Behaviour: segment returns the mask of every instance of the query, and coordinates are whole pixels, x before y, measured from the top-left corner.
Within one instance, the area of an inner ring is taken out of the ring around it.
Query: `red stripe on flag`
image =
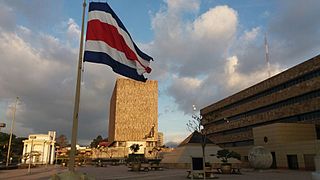
[[[126,43],[124,39],[120,33],[118,32],[117,28],[112,25],[105,23],[102,22],[96,19],[89,21],[87,27],[87,31],[86,40],[93,40],[102,41],[106,43],[113,48],[117,49],[119,51],[123,52],[128,60],[134,60],[138,61],[138,59],[136,55],[130,48]]]

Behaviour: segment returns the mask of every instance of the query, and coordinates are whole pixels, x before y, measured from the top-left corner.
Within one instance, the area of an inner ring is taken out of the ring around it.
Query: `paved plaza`
[[[136,172],[132,172],[128,170],[126,166],[118,166],[98,167],[88,166],[86,167],[77,167],[76,170],[87,174],[92,177],[96,178],[97,180],[126,179],[163,180],[184,180],[188,179],[186,170],[182,169],[165,169],[162,171]],[[243,169],[241,175],[229,175],[217,174],[218,179],[225,180],[291,180],[307,180],[311,179],[311,171],[303,171],[281,170],[272,170],[256,171],[249,169]],[[57,173],[66,172],[68,168],[62,167],[50,166],[46,168],[44,167],[34,168],[31,170],[31,174],[27,174],[27,169],[4,170],[0,170],[0,179],[13,180],[49,179],[52,175]]]

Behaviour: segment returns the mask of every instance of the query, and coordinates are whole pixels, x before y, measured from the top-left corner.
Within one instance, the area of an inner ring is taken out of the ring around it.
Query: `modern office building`
[[[200,110],[203,118],[202,122],[206,130],[208,137],[215,143],[225,148],[236,150],[246,158],[249,149],[256,145],[261,145],[261,140],[255,139],[259,137],[258,128],[265,126],[268,130],[270,136],[273,128],[275,134],[277,130],[295,133],[289,128],[276,128],[270,125],[277,123],[298,123],[293,126],[298,126],[306,123],[313,124],[315,136],[308,136],[309,141],[313,139],[312,143],[317,145],[320,134],[318,125],[320,125],[320,54],[298,65],[237,93],[206,107]],[[278,154],[282,154],[288,152],[287,165],[279,163],[278,167],[290,167],[289,163],[291,155],[295,155],[293,149],[289,150],[284,147]],[[302,140],[288,138],[288,140],[283,142],[292,143]],[[277,150],[270,149],[275,157],[274,160],[277,159]],[[316,150],[308,151],[309,155],[315,154]],[[300,167],[307,168],[301,164],[304,164],[299,162]],[[295,131],[302,136],[301,131]],[[268,144],[273,143],[267,140]],[[264,139],[269,139],[266,135]],[[281,136],[276,137],[281,138]]]
[[[49,131],[48,134],[33,134],[29,135],[28,139],[23,141],[24,145],[23,148],[23,152],[22,163],[40,164],[53,164],[55,159],[55,140],[56,132],[54,131]]]
[[[121,147],[125,152],[120,153],[125,155],[132,152],[128,148],[133,144],[140,144],[140,150],[136,153],[143,153],[148,152],[149,149],[157,146],[158,136],[158,85],[156,80],[149,80],[146,82],[140,82],[128,79],[117,79],[111,99],[110,103],[109,132],[108,140],[112,147]]]

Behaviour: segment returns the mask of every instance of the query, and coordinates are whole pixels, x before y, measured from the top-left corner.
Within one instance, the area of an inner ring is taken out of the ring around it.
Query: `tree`
[[[223,150],[219,150],[217,153],[217,158],[220,158],[222,162],[227,164],[228,163],[228,159],[231,158],[241,159],[239,158],[241,157],[240,154],[237,153],[233,151],[230,151],[226,149],[221,149]]]
[[[68,141],[66,136],[62,134],[60,136],[56,138],[56,145],[57,145],[61,148],[66,147],[68,145]]]
[[[99,135],[94,139],[93,140],[90,144],[90,147],[93,148],[97,148],[97,147],[102,140],[103,142],[103,139],[101,135]]]
[[[200,133],[201,135],[201,145],[202,151],[203,165],[204,170],[205,168],[205,156],[206,138],[206,132],[202,123],[203,119],[201,115],[199,115],[199,116],[195,114],[196,108],[195,104],[194,106],[193,104],[193,112],[194,112],[192,116],[192,120],[189,120],[188,124],[187,122],[187,129],[192,133],[196,131]],[[204,180],[206,178],[205,175],[203,176]]]
[[[11,147],[10,155],[13,159],[14,162],[18,162],[19,161],[23,151],[23,140],[27,139],[28,138],[20,137],[15,137],[17,136],[13,134],[12,136],[12,140]],[[8,146],[10,135],[6,133],[0,132],[0,161],[5,161],[6,159],[8,148]]]

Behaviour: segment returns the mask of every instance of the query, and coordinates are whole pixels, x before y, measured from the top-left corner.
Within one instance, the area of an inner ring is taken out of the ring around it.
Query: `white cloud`
[[[260,32],[260,27],[254,27],[256,28],[252,28],[251,31],[245,31],[244,34],[240,39],[240,42],[241,40],[250,42],[256,40],[257,37]]]
[[[200,0],[167,0],[168,10],[177,13],[177,12],[186,11],[190,11],[195,12],[199,10],[200,6]]]
[[[191,112],[189,110],[192,104],[196,104],[200,106],[208,102],[208,95],[212,97],[212,91],[217,83],[211,83],[211,87],[206,86],[204,81],[208,79],[211,75],[218,77],[224,72],[218,69],[224,65],[224,60],[229,47],[235,38],[238,21],[238,16],[235,10],[227,6],[217,6],[201,14],[192,21],[183,19],[183,14],[179,11],[174,11],[170,8],[162,10],[155,14],[152,20],[153,26],[155,33],[155,40],[148,46],[155,59],[162,60],[154,63],[156,78],[160,74],[169,78],[171,82],[168,88],[168,92],[179,106],[179,108],[185,112]]]
[[[236,56],[232,56],[227,59],[227,63],[225,65],[225,71],[227,79],[227,86],[226,88],[232,91],[235,91],[239,89],[243,89],[250,86],[255,84],[260,81],[268,78],[268,70],[267,66],[261,68],[251,72],[245,74],[237,71],[238,62],[238,58]],[[270,70],[271,75],[274,75],[284,70],[285,69],[281,69],[278,65],[273,65],[271,68],[271,72]]]
[[[235,31],[236,33],[237,21],[237,12],[231,8],[227,6],[218,6],[209,10],[196,19],[193,24],[194,32],[195,37],[201,39],[207,39],[207,41],[211,41],[215,39],[223,40],[227,40],[227,41],[233,38]]]
[[[69,40],[78,42],[80,37],[81,31],[80,33],[80,29],[78,25],[74,20],[75,19],[69,18],[67,25],[67,35]]]
[[[219,6],[209,10],[198,17],[193,20],[195,21],[185,20],[179,10],[178,12],[170,9],[162,10],[155,14],[152,20],[152,26],[155,33],[155,39],[150,46],[150,50],[155,59],[161,59],[161,62],[155,63],[156,67],[153,69],[164,69],[171,72],[170,74],[174,74],[181,76],[193,77],[210,73],[216,66],[220,66],[223,61],[226,51],[235,37],[236,29],[238,22],[237,12],[228,6]]]

